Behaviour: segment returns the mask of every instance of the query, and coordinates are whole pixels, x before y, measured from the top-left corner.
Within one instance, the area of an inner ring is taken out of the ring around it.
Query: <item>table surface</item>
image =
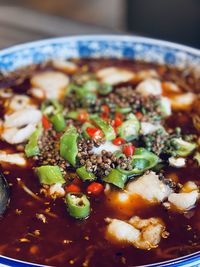
[[[41,13],[24,8],[19,7],[7,6],[0,6],[0,48],[5,48],[17,44],[25,42],[48,38],[53,37],[74,35],[81,34],[90,34],[113,33],[113,30],[108,29],[90,25],[62,18]]]

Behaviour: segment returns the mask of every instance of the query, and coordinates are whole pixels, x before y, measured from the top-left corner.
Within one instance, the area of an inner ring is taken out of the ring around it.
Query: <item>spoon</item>
[[[8,183],[3,173],[0,170],[0,215],[1,217],[4,213],[6,209],[7,208],[10,201],[10,192]]]

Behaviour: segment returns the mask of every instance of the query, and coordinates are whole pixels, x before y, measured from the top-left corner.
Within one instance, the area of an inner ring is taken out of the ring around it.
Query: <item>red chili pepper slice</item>
[[[45,129],[47,129],[51,128],[51,124],[48,119],[44,114],[42,117],[42,124]]]
[[[104,113],[102,113],[101,116],[102,119],[106,121],[110,120],[109,119],[108,114]]]
[[[104,135],[103,133],[100,129],[92,127],[88,127],[87,129],[86,127],[86,131],[89,136],[93,139],[97,140],[102,139]]]
[[[143,116],[144,115],[140,112],[136,112],[136,114],[135,114],[137,118],[142,118]]]
[[[125,143],[125,140],[123,138],[119,137],[115,139],[112,141],[113,144],[119,146]]]
[[[78,185],[80,185],[82,181],[81,182],[80,178],[76,177],[73,179],[73,184]]]
[[[123,115],[121,113],[117,112],[116,112],[114,121],[114,125],[112,126],[116,127],[120,126],[122,124],[123,120]]]
[[[70,184],[66,186],[65,189],[65,190],[67,193],[72,192],[81,192],[81,190],[79,186],[75,184]]]
[[[102,119],[108,122],[109,120],[109,114],[110,110],[108,106],[106,105],[102,105],[101,108],[102,112],[101,117]]]
[[[83,110],[79,112],[81,113],[78,114],[78,119],[80,122],[84,122],[88,121],[89,117],[89,115],[87,111]]]
[[[102,112],[108,114],[110,111],[109,107],[106,105],[102,105],[101,108]]]
[[[117,132],[117,128],[113,126],[114,132],[115,130],[116,136],[118,133]]]
[[[97,182],[92,182],[87,188],[87,193],[90,194],[95,195],[99,195],[101,192],[102,194],[102,192],[104,188],[102,184]]]
[[[132,156],[134,154],[135,148],[133,145],[126,145],[125,147],[124,145],[123,152],[124,154],[129,157],[130,156]]]

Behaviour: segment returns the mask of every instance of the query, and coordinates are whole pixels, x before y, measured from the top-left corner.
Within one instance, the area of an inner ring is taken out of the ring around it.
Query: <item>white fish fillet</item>
[[[120,83],[127,82],[131,80],[135,77],[135,73],[134,73],[131,71],[125,69],[114,67],[106,67],[108,68],[104,68],[98,71],[97,72],[97,76],[102,82],[107,83],[113,85],[119,84]]]
[[[11,99],[9,104],[9,108],[13,110],[13,111],[17,111],[22,109],[30,107],[30,108],[35,106],[33,105],[31,105],[31,100],[28,96],[24,95],[19,95],[15,94]]]
[[[149,78],[158,78],[159,76],[157,72],[155,72],[157,71],[153,69],[149,69],[147,70],[142,70],[136,73],[135,78],[139,80],[143,80]]]
[[[54,61],[53,59],[53,63],[52,61],[54,67],[60,70],[65,71],[71,73],[76,71],[78,67],[77,66],[75,63],[68,61],[60,59],[55,59]]]
[[[128,183],[126,189],[128,193],[132,194],[136,194],[149,201],[154,202],[156,201],[159,202],[163,201],[166,198],[172,193],[172,189],[161,181],[160,181],[158,177],[155,173],[151,171],[147,174],[145,174],[137,179],[132,181]]]
[[[109,223],[106,230],[106,238],[112,242],[121,244],[122,245],[127,243],[132,245],[140,249],[144,249],[146,250],[157,247],[161,239],[162,234],[165,230],[165,226],[163,222],[158,218],[141,219],[140,217],[134,216],[127,222],[122,220],[116,219],[111,219],[107,218],[106,221]]]
[[[107,237],[113,239],[117,242],[126,243],[133,243],[138,239],[140,235],[140,231],[138,230],[128,223],[121,220],[115,219],[110,219],[110,222],[108,226],[107,227]]]
[[[154,218],[154,217],[147,219],[142,219],[136,215],[129,220],[129,223],[135,227],[135,228],[140,230],[140,238],[136,240],[135,245],[138,248],[147,250],[153,248],[157,247],[157,246],[160,242],[162,234],[165,229],[165,226],[163,222],[158,218]]]
[[[190,92],[182,94],[179,94],[170,98],[171,104],[173,109],[185,110],[186,109],[190,108],[195,99],[195,94]]]
[[[152,95],[161,95],[162,93],[162,89],[161,82],[159,80],[151,78],[150,78],[148,79],[147,79],[139,83],[135,90],[139,93],[145,96],[147,96],[151,94]]]
[[[178,210],[182,211],[186,211],[189,210],[194,207],[195,204],[199,197],[199,191],[197,186],[194,182],[190,181],[191,182],[187,182],[180,191],[179,193],[173,193],[169,195],[168,200],[171,204],[175,206]]]
[[[30,94],[34,97],[40,99],[44,99],[45,98],[45,94],[43,90],[40,88],[32,87],[29,91]]]
[[[40,73],[39,73],[33,76],[31,80],[31,83],[33,87],[39,88],[43,90],[47,99],[59,98],[61,96],[62,92],[67,86],[69,83],[69,77],[62,73],[63,72],[53,71],[48,71]]]
[[[168,201],[176,207],[177,209],[182,210],[188,210],[194,207],[195,204],[198,198],[198,191],[191,191],[193,192],[185,193],[173,193],[168,197]]]
[[[27,165],[26,164],[26,159],[24,158],[24,154],[22,153],[18,153],[8,154],[5,152],[0,150],[0,162],[6,162],[6,163],[18,165],[23,166]]]
[[[168,159],[170,166],[172,166],[178,168],[180,168],[186,166],[186,159],[181,157],[175,158],[176,157],[171,157]]]
[[[11,144],[17,144],[22,143],[26,141],[27,141],[31,134],[35,131],[36,127],[36,125],[34,124],[30,124],[20,129],[16,128],[16,127],[4,129],[4,130],[1,136],[7,142]]]
[[[9,115],[6,115],[5,118],[4,127],[6,128],[17,127],[21,127],[30,124],[36,124],[40,121],[42,116],[41,111],[38,110],[33,108],[25,108],[21,110],[19,110]]]

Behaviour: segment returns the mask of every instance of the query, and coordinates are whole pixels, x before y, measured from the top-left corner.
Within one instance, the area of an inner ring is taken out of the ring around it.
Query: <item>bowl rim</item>
[[[173,42],[157,39],[147,37],[143,37],[131,35],[111,34],[90,34],[86,35],[72,35],[65,37],[61,37],[49,38],[41,40],[23,43],[19,44],[6,48],[0,50],[0,57],[5,56],[9,56],[9,54],[17,52],[24,49],[35,48],[42,46],[65,43],[67,41],[71,41],[75,42],[82,41],[122,41],[140,43],[149,45],[154,45],[159,46],[170,49],[174,49],[179,50],[200,58],[200,49],[190,47],[190,46],[180,44]],[[145,265],[141,265],[145,267],[178,266],[182,266],[185,264],[189,267],[191,263],[197,264],[196,267],[200,265],[200,250],[191,254],[186,255],[181,257],[165,261]],[[10,266],[6,264],[10,264],[14,263],[19,265],[14,266],[20,266],[29,267],[33,266],[38,267],[48,267],[48,265],[43,265],[24,261],[12,258],[6,256],[0,255],[0,265],[5,264],[5,266]]]
[[[48,45],[52,45],[55,43],[53,42],[61,44],[66,42],[67,41],[75,41],[73,42],[80,41],[104,41],[102,40],[109,41],[134,41],[139,43],[149,44],[180,50],[200,57],[200,49],[199,49],[173,42],[161,40],[162,39],[156,39],[147,37],[143,37],[131,35],[103,34],[99,34],[91,35],[93,34],[90,34],[86,35],[78,35],[63,37],[49,38],[36,41],[22,43],[0,50],[0,56],[10,55],[9,54],[9,53],[13,53],[18,51],[24,48],[30,48],[34,47],[35,48],[41,46]]]
[[[194,265],[190,265],[193,263],[195,264],[195,266],[195,267],[200,266],[200,251],[197,251],[197,252],[173,259],[172,259],[165,261],[149,264],[137,266],[138,267],[176,267],[180,266],[181,267],[185,266],[189,267],[189,266],[193,267]],[[53,264],[52,266],[48,265],[45,265],[34,263],[21,260],[12,258],[5,256],[1,255],[0,258],[0,267],[2,263],[3,264],[6,264],[2,266],[9,267],[7,266],[20,267],[53,267]],[[18,264],[20,265],[7,265],[13,263]]]

